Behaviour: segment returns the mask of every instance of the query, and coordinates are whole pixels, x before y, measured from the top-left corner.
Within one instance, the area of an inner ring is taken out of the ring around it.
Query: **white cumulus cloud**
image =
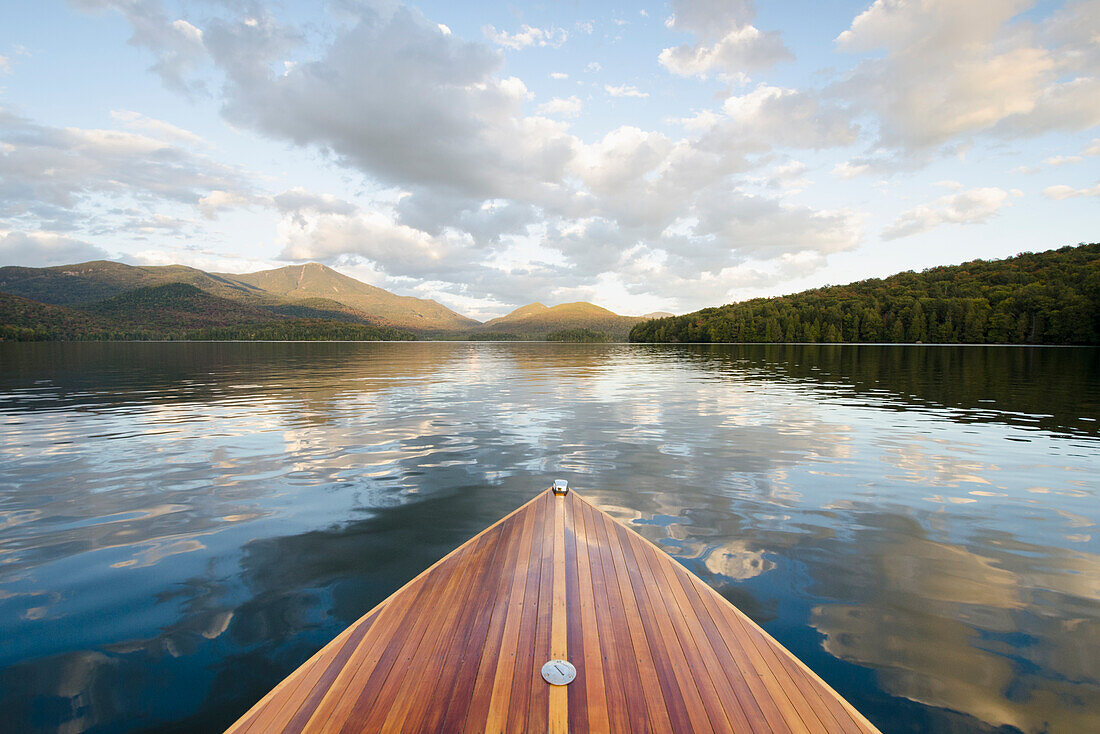
[[[1008,191],[994,187],[971,189],[943,197],[904,212],[889,226],[883,230],[882,237],[886,241],[914,235],[930,230],[942,224],[975,224],[984,222],[994,216],[1005,206],[1009,204],[1009,197],[1021,194],[1017,191]]]

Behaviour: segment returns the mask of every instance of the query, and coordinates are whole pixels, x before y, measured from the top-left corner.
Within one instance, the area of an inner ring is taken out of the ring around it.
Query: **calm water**
[[[687,346],[405,343],[399,344],[0,344],[0,731],[208,731],[221,729],[350,622],[442,555],[559,477],[660,545],[761,624],[886,731],[1100,732],[1100,350],[865,346]]]

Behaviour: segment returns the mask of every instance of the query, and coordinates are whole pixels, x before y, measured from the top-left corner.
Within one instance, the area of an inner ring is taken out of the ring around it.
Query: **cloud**
[[[270,54],[262,51],[270,42],[263,33],[241,24],[226,24],[207,30],[207,45],[227,76],[224,113],[231,122],[301,145],[314,145],[333,154],[340,163],[363,170],[387,185],[434,187],[484,197],[529,195],[559,178],[575,144],[562,125],[543,118],[523,118],[519,108],[529,95],[524,84],[514,77],[497,78],[501,57],[486,47],[445,34],[416,11],[400,6],[387,13],[359,6],[355,24],[337,36],[317,60],[297,64],[285,74],[275,74],[269,67]]]
[[[1074,155],[1068,156],[1060,155],[1058,156],[1053,156],[1043,160],[1043,164],[1054,167],[1070,164],[1078,163],[1084,160],[1082,156]]]
[[[840,50],[875,55],[859,62],[847,78],[833,90],[855,101],[860,109],[878,117],[880,144],[910,154],[986,132],[1005,137],[1031,136],[1054,130],[1080,130],[1100,123],[1100,82],[1092,76],[1098,71],[1088,34],[1100,32],[1100,22],[1083,11],[1085,3],[1068,3],[1066,11],[1079,10],[1081,28],[1072,32],[1056,29],[1060,17],[1036,28],[1017,21],[1017,16],[1032,4],[1029,0],[924,0],[920,2],[877,0],[835,39]]]
[[[267,200],[262,197],[255,196],[237,191],[216,189],[199,199],[197,204],[198,208],[205,217],[212,219],[217,217],[221,212],[247,208],[257,204],[266,204]]]
[[[514,50],[520,50],[527,47],[559,47],[568,39],[568,34],[564,29],[552,27],[544,29],[527,25],[523,25],[519,31],[512,33],[497,29],[491,25],[483,27],[483,32],[487,38],[500,46]]]
[[[1043,190],[1043,195],[1048,198],[1058,200],[1079,197],[1091,197],[1100,196],[1100,184],[1092,187],[1080,189],[1065,185],[1056,185],[1048,187]]]
[[[301,187],[295,187],[273,197],[272,201],[278,211],[283,214],[292,216],[301,226],[305,225],[304,213],[351,215],[358,209],[355,205],[332,195],[312,193]]]
[[[638,90],[635,86],[625,85],[614,86],[612,85],[604,85],[605,90],[611,97],[622,97],[647,98],[650,94]]]
[[[1017,191],[1012,192],[993,187],[971,189],[943,197],[929,203],[904,212],[889,226],[882,233],[882,240],[892,240],[918,234],[932,229],[942,224],[972,224],[983,223],[998,213],[1001,208],[1009,204],[1009,197],[1021,193]]]
[[[666,48],[658,56],[658,61],[670,71],[681,76],[706,76],[715,70],[732,74],[769,68],[779,62],[793,59],[793,54],[786,48],[777,32],[763,33],[752,25],[732,29],[728,34],[713,44],[699,43]]]
[[[191,73],[206,60],[203,31],[184,19],[173,19],[166,14],[159,0],[69,0],[72,4],[81,9],[93,11],[113,10],[118,12],[130,23],[132,34],[129,40],[130,45],[148,50],[155,56],[156,61],[150,68],[169,88],[190,94],[204,90],[203,84],[190,77]]]
[[[137,112],[125,110],[112,110],[110,113],[112,118],[120,122],[127,127],[167,141],[181,143],[200,148],[209,147],[207,142],[198,135],[164,121],[149,117]]]
[[[569,74],[562,72],[551,72],[549,75],[551,79],[558,80],[565,80],[569,78]]]
[[[4,153],[0,157],[0,215],[30,219],[36,228],[59,229],[105,224],[93,209],[107,199],[138,202],[147,209],[166,202],[199,208],[201,200],[218,192],[230,192],[239,197],[253,196],[249,179],[242,171],[166,141],[139,134],[115,130],[50,127],[19,116],[0,108],[0,141],[4,141]]]
[[[54,233],[42,232],[4,231],[0,230],[0,265],[16,265],[28,267],[40,267],[105,259],[110,256],[105,250],[93,244]]]
[[[396,223],[380,212],[357,212],[350,215],[326,213],[310,216],[304,226],[281,227],[280,238],[283,243],[280,259],[299,260],[330,260],[350,254],[359,255],[381,266],[389,275],[411,275],[421,278],[433,270],[430,264],[441,259],[447,254],[449,247],[446,239],[433,237],[417,229]]]
[[[571,96],[567,98],[554,98],[547,102],[540,105],[537,109],[540,114],[571,118],[579,115],[583,106],[582,102],[577,96]]]
[[[820,211],[809,207],[786,204],[766,197],[745,194],[735,189],[713,188],[696,201],[694,208],[698,220],[693,229],[693,234],[714,239],[717,246],[736,250],[738,257],[750,256],[763,260],[781,255],[811,251],[824,255],[854,248],[863,236],[860,218],[850,211]]]
[[[696,43],[666,48],[659,54],[658,61],[671,72],[681,76],[706,76],[711,73],[736,76],[751,71],[766,69],[782,61],[793,60],[793,55],[785,46],[778,32],[762,32],[751,23],[756,14],[752,0],[725,2],[717,0],[674,0],[672,4],[673,14],[665,24],[671,29],[692,34],[698,39]]]
[[[10,58],[4,55],[0,55],[0,75],[6,75],[12,73],[12,63]]]
[[[242,180],[191,187],[183,201],[210,218],[231,207],[270,206],[279,216],[277,243],[284,259],[313,259],[369,270],[373,282],[407,290],[414,283],[430,283],[432,297],[486,298],[498,303],[547,299],[598,287],[665,299],[675,311],[700,306],[742,288],[804,275],[823,266],[829,254],[854,247],[862,238],[863,217],[856,212],[799,206],[783,199],[806,185],[805,166],[787,152],[849,146],[860,132],[843,104],[814,92],[764,85],[730,96],[682,121],[682,137],[624,124],[590,141],[582,140],[560,119],[580,112],[579,97],[558,97],[541,104],[534,116],[523,112],[532,96],[520,80],[504,75],[502,53],[485,43],[462,40],[415,10],[395,4],[342,4],[340,22],[321,43],[304,44],[298,31],[262,15],[216,17],[204,23],[201,39],[210,61],[224,77],[220,100],[223,117],[235,127],[320,152],[337,164],[362,173],[375,186],[388,187],[396,198],[362,205],[297,187],[271,197]],[[691,20],[699,5],[686,4],[678,27],[710,44],[726,37],[707,35],[707,22]],[[171,133],[139,116],[120,120],[151,136]],[[646,97],[646,93],[626,84],[605,86],[608,95]],[[700,17],[727,14],[739,4],[718,3]],[[141,135],[175,152],[182,147]]]

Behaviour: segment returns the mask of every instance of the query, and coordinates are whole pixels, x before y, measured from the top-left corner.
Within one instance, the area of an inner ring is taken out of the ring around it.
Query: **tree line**
[[[1094,344],[1100,343],[1100,244],[1083,244],[1040,253],[1027,253],[1001,260],[978,260],[955,266],[936,267],[919,273],[910,271],[882,279],[871,279],[841,286],[828,286],[782,297],[760,298],[678,316],[642,322],[633,327],[629,340],[637,342],[744,342]]]

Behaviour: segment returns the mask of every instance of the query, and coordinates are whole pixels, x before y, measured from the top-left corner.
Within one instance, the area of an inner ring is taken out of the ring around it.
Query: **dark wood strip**
[[[582,721],[570,720],[575,732],[586,726],[589,731],[598,734],[611,731],[606,696],[605,671],[602,658],[600,632],[597,624],[596,601],[589,556],[587,529],[583,504],[573,494],[571,507],[577,568],[577,588],[575,594],[575,611],[571,610],[571,615],[575,614],[578,623],[575,641],[574,632],[570,632],[571,656],[580,662],[578,669],[583,669],[584,702],[587,717]]]

